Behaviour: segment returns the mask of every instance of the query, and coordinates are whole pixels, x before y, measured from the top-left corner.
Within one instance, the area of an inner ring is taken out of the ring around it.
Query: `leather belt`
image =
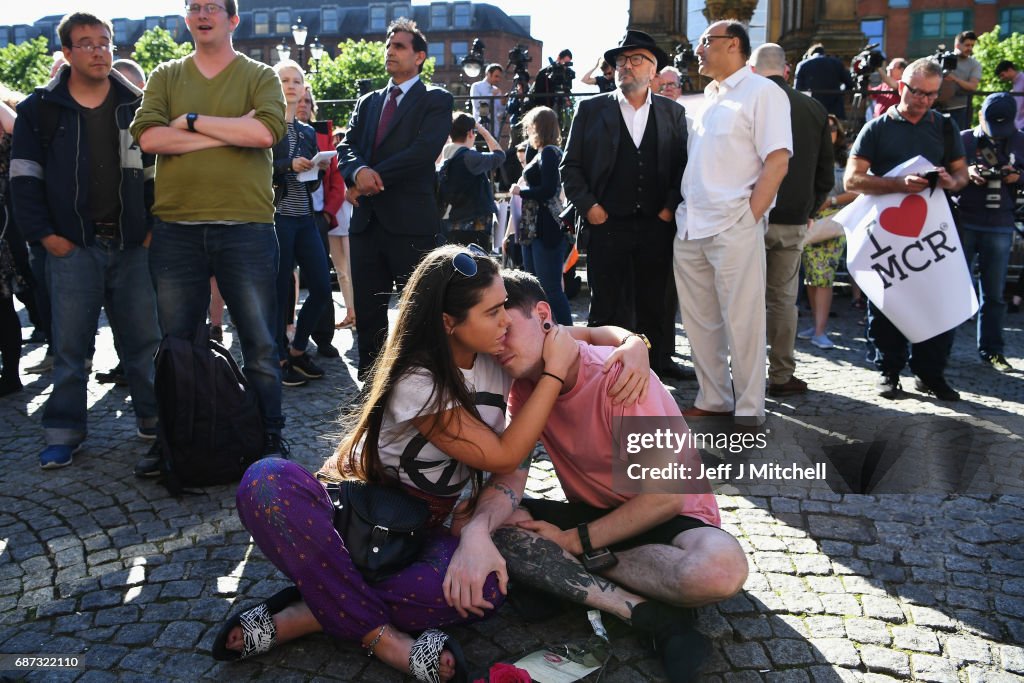
[[[94,224],[94,233],[96,237],[101,238],[115,240],[120,238],[119,223],[113,222],[100,222],[96,221]]]

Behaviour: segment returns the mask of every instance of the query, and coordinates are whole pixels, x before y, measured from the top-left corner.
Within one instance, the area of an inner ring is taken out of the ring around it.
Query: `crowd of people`
[[[842,97],[814,92],[841,72],[821,48],[797,66],[792,88],[784,49],[770,42],[753,50],[743,23],[721,20],[707,27],[695,48],[701,74],[711,81],[696,113],[681,107],[681,75],[650,35],[632,29],[587,75],[603,92],[580,103],[563,146],[558,107],[536,105],[522,116],[522,175],[510,188],[519,210],[500,245],[490,239],[497,209],[490,175],[507,161],[500,140],[500,65],[487,66],[472,114],[454,113],[452,95],[421,80],[428,40],[412,20],[398,19],[389,26],[385,45],[387,86],[360,98],[342,136],[316,117],[316,104],[299,63],[284,60],[271,68],[234,51],[231,36],[239,21],[236,0],[185,6],[195,52],[144,74],[130,62],[115,70],[111,24],[89,13],[70,13],[59,25],[63,61],[49,83],[26,97],[0,92],[0,187],[6,218],[0,255],[1,392],[18,392],[21,337],[12,296],[22,296],[34,327],[49,345],[53,388],[42,413],[44,470],[68,466],[88,435],[86,391],[100,307],[106,308],[120,362],[117,373],[129,387],[139,438],[158,437],[153,355],[163,335],[189,337],[208,324],[213,337],[226,303],[266,430],[262,456],[246,473],[236,495],[239,514],[261,551],[295,586],[230,618],[214,642],[214,657],[234,661],[315,631],[364,646],[370,655],[422,681],[464,680],[468,665],[457,641],[438,629],[487,617],[509,596],[537,594],[601,609],[651,637],[672,682],[692,679],[706,650],[692,608],[729,598],[742,588],[748,565],[738,542],[724,531],[712,491],[624,494],[613,486],[617,417],[729,417],[743,430],[758,430],[765,420],[765,397],[806,393],[793,353],[798,337],[826,351],[832,290],[844,249],[842,231],[809,241],[831,214],[861,195],[914,194],[929,188],[929,177],[885,174],[915,154],[935,165],[932,184],[956,197],[963,250],[981,270],[977,349],[984,363],[1008,371],[1003,342],[1004,290],[1024,142],[1017,99],[1005,92],[985,99],[978,128],[967,128],[958,98],[977,89],[970,33],[956,39],[965,67],[946,74],[932,60],[893,60],[880,72],[879,108],[848,147]],[[428,505],[427,540],[415,560],[384,579],[367,579],[352,558],[327,485],[350,479],[393,486]],[[310,350],[331,359],[335,329],[357,329],[358,379],[365,384],[333,455],[315,475],[287,459],[281,391],[325,376]],[[944,375],[954,330],[912,344],[874,301],[867,301],[867,329],[881,397],[896,398],[908,363],[919,391],[957,400]],[[566,256],[585,248],[590,299],[588,326],[574,326],[563,279]],[[550,456],[568,502],[525,499],[532,450],[539,439]],[[681,411],[659,379],[698,381],[695,403]],[[798,331],[797,300],[802,271],[814,317],[813,326]],[[677,311],[691,346],[693,369],[675,363]],[[347,314],[336,324],[329,264],[334,263]],[[493,255],[515,243],[524,268],[503,270]],[[137,476],[158,476],[160,453],[154,447],[135,466]],[[296,317],[296,264],[309,291]],[[947,117],[931,108],[948,84]],[[1016,66],[1004,62],[999,76],[1018,84]],[[389,326],[389,300],[400,294],[396,322]],[[679,452],[680,463],[697,462],[693,448]]]

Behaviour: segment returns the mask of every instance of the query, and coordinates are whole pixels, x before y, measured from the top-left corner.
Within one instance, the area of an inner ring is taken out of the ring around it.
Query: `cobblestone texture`
[[[49,392],[48,375],[24,375],[25,392],[0,400],[0,653],[80,655],[86,664],[82,672],[28,673],[27,680],[127,681],[146,680],[400,681],[404,679],[350,645],[312,636],[245,663],[220,664],[208,656],[214,635],[229,612],[278,590],[285,581],[254,546],[235,515],[232,486],[211,487],[194,496],[172,499],[158,484],[132,476],[132,466],[149,445],[135,438],[130,402],[126,390],[89,381],[90,435],[71,468],[41,472],[35,459],[43,444],[39,418]],[[751,574],[741,595],[700,612],[700,626],[714,641],[704,669],[703,680],[718,683],[769,681],[877,682],[912,678],[934,682],[1019,681],[1024,675],[1024,523],[1024,495],[975,487],[985,468],[970,462],[977,476],[960,492],[839,494],[824,486],[719,487],[724,527],[739,538],[750,558]],[[812,460],[821,436],[810,417],[855,424],[887,419],[916,440],[965,437],[1005,466],[1006,481],[1020,488],[1020,436],[1007,451],[1006,435],[1024,434],[1021,419],[1024,384],[1019,373],[1001,375],[978,363],[970,324],[960,330],[947,376],[965,400],[947,405],[909,390],[901,400],[884,402],[873,395],[874,372],[864,363],[862,329],[848,299],[836,298],[832,337],[838,348],[828,353],[797,342],[797,375],[810,383],[810,394],[767,400],[770,413],[789,422],[792,451]],[[334,340],[344,357],[322,361],[327,378],[283,393],[293,460],[316,468],[331,448],[339,409],[355,397],[353,333],[340,330]],[[589,631],[584,613],[576,608],[539,625],[526,626],[509,607],[482,624],[453,629],[477,670],[548,643],[585,639]],[[608,618],[615,653],[603,682],[662,681],[660,665],[645,644]],[[539,462],[532,473],[531,493],[556,498],[562,495],[549,462]],[[1007,318],[1007,357],[1024,369],[1024,341],[1019,314]],[[115,365],[109,328],[104,323],[97,337],[96,370]],[[683,407],[692,404],[697,384],[685,382],[668,386]],[[26,345],[23,368],[41,360],[43,349]],[[680,328],[677,352],[688,361],[688,345]],[[585,298],[572,303],[578,320],[585,320]],[[968,420],[979,428],[966,437],[957,429]],[[229,326],[225,339],[237,353],[237,339]]]

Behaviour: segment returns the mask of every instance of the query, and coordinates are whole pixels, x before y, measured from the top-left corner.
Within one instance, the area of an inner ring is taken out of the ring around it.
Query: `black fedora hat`
[[[657,61],[657,71],[661,70],[670,64],[670,60],[666,52],[659,47],[649,34],[638,30],[628,30],[620,42],[619,46],[604,53],[604,59],[610,65],[614,67],[616,57],[624,51],[632,49],[645,49],[652,53]]]

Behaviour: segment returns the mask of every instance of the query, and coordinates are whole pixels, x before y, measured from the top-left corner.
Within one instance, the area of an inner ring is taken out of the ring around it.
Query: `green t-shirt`
[[[166,222],[273,222],[272,150],[228,146],[177,155],[158,154],[156,168],[154,215]],[[238,53],[234,61],[210,80],[199,72],[191,55],[159,66],[152,74],[130,130],[136,140],[150,127],[167,125],[178,116],[193,112],[200,116],[241,117],[253,110],[255,118],[266,126],[277,141],[285,134],[285,103],[279,79],[270,67]]]

